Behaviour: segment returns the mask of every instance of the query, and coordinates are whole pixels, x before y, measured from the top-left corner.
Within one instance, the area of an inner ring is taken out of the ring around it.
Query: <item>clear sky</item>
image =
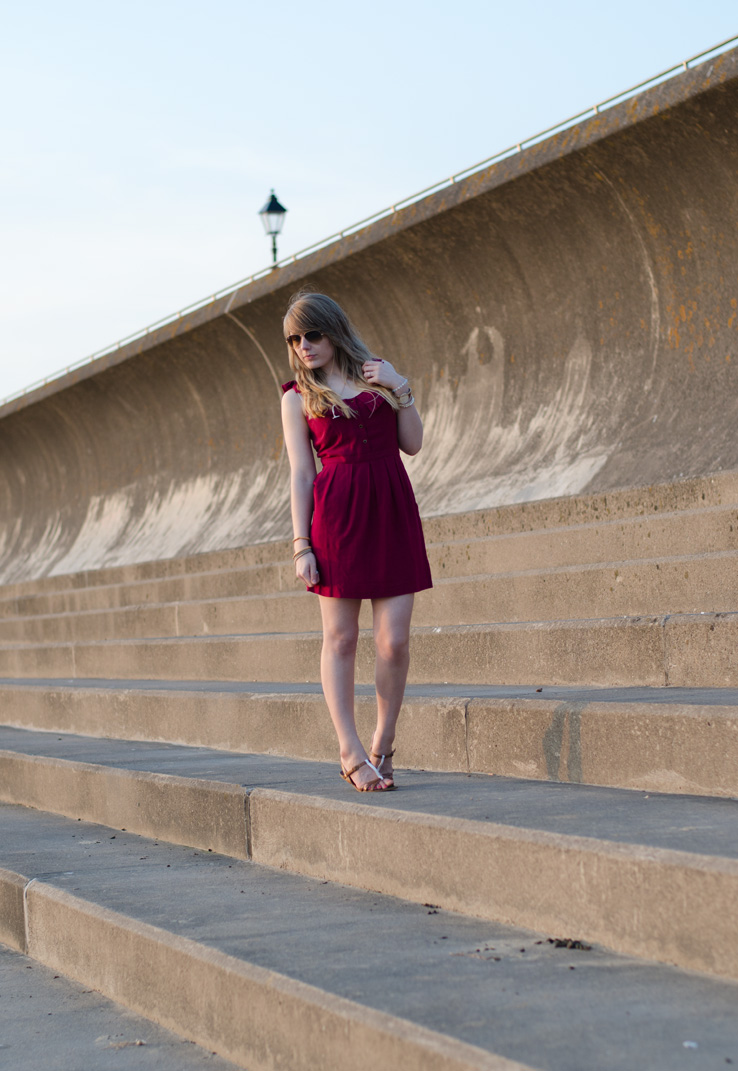
[[[0,159],[0,399],[203,296],[266,266],[271,252],[257,213],[273,187],[288,210],[279,253],[284,256],[737,33],[736,0],[622,0],[604,5],[581,0],[377,0],[359,5],[337,0],[266,3],[262,0],[134,0],[114,5],[88,0],[1,0],[0,77],[2,152]]]

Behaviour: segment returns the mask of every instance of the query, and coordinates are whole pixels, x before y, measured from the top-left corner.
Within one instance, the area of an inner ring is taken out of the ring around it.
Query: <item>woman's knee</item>
[[[378,656],[384,661],[394,664],[403,664],[409,655],[409,635],[403,631],[391,631],[387,630],[375,635],[375,643]]]
[[[354,625],[346,625],[324,628],[323,640],[325,649],[337,656],[344,657],[355,655],[358,641],[358,622]]]

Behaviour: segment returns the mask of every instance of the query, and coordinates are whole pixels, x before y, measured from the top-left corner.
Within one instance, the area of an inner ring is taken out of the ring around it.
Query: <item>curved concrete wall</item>
[[[279,382],[288,376],[280,321],[289,294],[303,283],[328,292],[346,307],[372,347],[412,377],[427,430],[424,450],[408,464],[424,516],[507,503],[667,480],[737,467],[738,142],[735,137],[738,90],[737,49],[296,263],[0,411],[0,580],[12,580],[229,547],[288,535],[287,470],[279,422]]]

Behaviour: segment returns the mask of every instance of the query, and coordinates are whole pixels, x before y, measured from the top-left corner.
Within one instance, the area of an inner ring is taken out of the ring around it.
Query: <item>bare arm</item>
[[[291,508],[294,537],[309,537],[313,508],[313,487],[316,471],[307,424],[300,397],[295,391],[290,390],[283,394],[281,411],[285,442],[291,468]],[[296,562],[296,575],[309,586],[314,586],[319,580],[315,556],[312,552],[302,555]],[[302,538],[293,544],[296,551],[309,547],[309,538]]]
[[[403,452],[411,456],[417,454],[422,447],[423,435],[423,425],[417,408],[414,404],[408,408],[402,408],[397,412],[398,430],[398,440],[400,448]]]
[[[400,450],[409,455],[416,455],[421,448],[423,439],[423,425],[419,414],[414,404],[406,408],[400,408],[397,413],[398,439]],[[363,372],[368,382],[377,383],[393,391],[405,383],[405,377],[398,373],[390,363],[386,361],[375,360],[367,362],[363,365]]]

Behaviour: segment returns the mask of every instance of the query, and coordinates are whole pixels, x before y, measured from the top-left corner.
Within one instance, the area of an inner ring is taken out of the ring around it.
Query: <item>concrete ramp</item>
[[[284,539],[288,533],[288,471],[279,422],[279,383],[289,376],[280,323],[289,295],[303,284],[327,292],[345,306],[372,348],[411,376],[427,429],[424,450],[408,464],[424,517],[506,504],[666,481],[738,468],[738,233],[738,50],[733,50],[274,273],[0,410],[0,583]]]

